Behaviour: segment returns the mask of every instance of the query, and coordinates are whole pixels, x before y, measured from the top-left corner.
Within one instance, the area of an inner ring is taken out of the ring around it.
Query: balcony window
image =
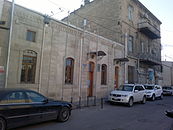
[[[141,42],[141,52],[144,53],[144,42]]]
[[[128,39],[128,52],[132,53],[133,51],[133,47],[134,41],[133,36],[129,36]]]
[[[128,18],[131,22],[133,19],[133,14],[134,10],[133,6],[129,5],[128,10]]]

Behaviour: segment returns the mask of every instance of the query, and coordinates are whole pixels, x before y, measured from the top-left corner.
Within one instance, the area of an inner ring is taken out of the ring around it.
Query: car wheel
[[[160,98],[162,101],[163,97],[163,94],[161,94]]]
[[[153,93],[151,100],[154,101],[155,99],[155,95]]]
[[[132,97],[129,99],[128,106],[131,107],[133,106],[133,99]]]
[[[6,128],[6,123],[4,119],[0,117],[0,130],[5,130]]]
[[[70,112],[69,108],[65,107],[63,107],[60,111],[58,118],[58,121],[63,122],[67,121],[68,120],[70,116]]]
[[[140,103],[145,104],[146,102],[146,97],[144,95],[142,102]]]

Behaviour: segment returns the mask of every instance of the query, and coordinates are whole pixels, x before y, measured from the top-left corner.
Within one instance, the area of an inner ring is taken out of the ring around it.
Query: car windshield
[[[163,87],[163,89],[171,90],[173,88],[169,87]]]
[[[155,88],[154,87],[153,85],[144,85],[145,89],[151,90]]]
[[[125,91],[133,91],[133,85],[120,85],[120,87],[116,90]]]

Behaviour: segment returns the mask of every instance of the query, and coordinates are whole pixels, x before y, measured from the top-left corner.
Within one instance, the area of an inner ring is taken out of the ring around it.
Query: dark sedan
[[[42,95],[36,92],[31,90],[21,89],[0,89],[0,130],[4,130],[6,129],[13,128],[21,126],[44,121],[52,120],[56,119],[57,121],[64,122],[68,120],[71,114],[72,105],[70,103],[62,101],[57,101],[50,99],[49,99]]]

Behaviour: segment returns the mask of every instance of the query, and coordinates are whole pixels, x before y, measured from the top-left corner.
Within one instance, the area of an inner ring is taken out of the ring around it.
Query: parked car
[[[49,120],[54,120],[54,119],[61,122],[64,122],[68,120],[71,114],[72,105],[70,103],[62,101],[56,101],[52,99],[49,99],[41,94],[31,90],[21,89],[0,89],[0,130],[3,130],[17,127],[34,123],[36,123]]]
[[[173,95],[173,87],[171,86],[164,86],[163,89],[163,94],[166,95]]]
[[[173,118],[173,110],[166,110],[165,113],[165,115],[171,118]]]
[[[140,102],[144,104],[145,104],[146,100],[146,92],[144,86],[139,84],[126,84],[122,85],[117,89],[111,92],[109,96],[109,102],[114,103],[112,102],[118,103],[116,102],[121,103],[129,104],[127,105],[131,107],[132,105],[133,107],[133,103],[136,102]]]
[[[163,99],[163,91],[161,86],[159,85],[149,84],[145,84],[144,86],[146,90],[147,95],[147,99],[151,99],[153,101],[157,98]]]

